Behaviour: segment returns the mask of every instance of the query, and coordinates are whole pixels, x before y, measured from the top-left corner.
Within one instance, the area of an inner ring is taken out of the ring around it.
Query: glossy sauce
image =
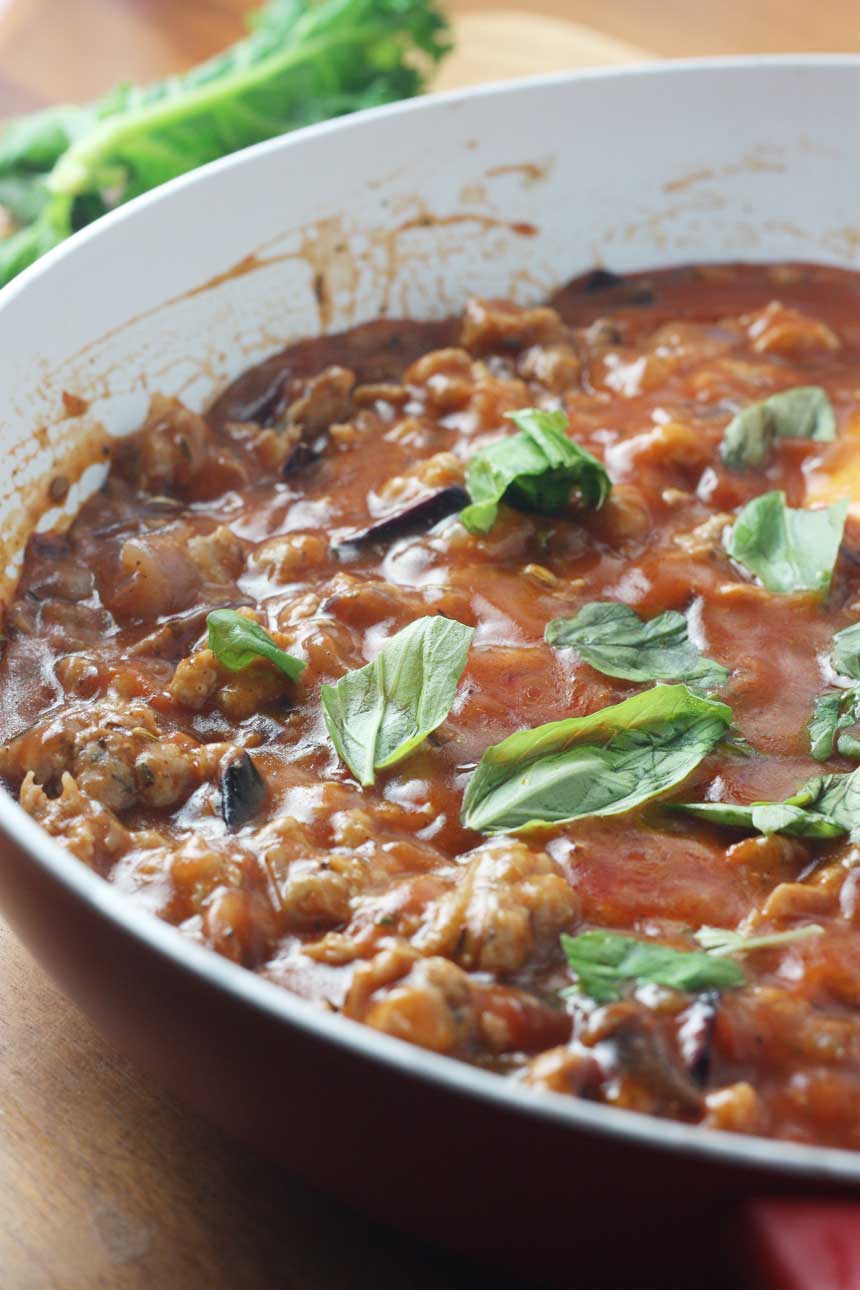
[[[463,319],[431,324],[389,320],[293,347],[240,378],[203,418],[158,400],[143,431],[118,447],[107,485],[86,504],[69,532],[32,538],[17,596],[6,615],[8,641],[0,672],[0,773],[38,820],[109,881],[192,937],[312,1000],[408,1040],[548,1089],[725,1128],[860,1148],[860,852],[851,844],[747,836],[650,808],[490,842],[458,823],[464,786],[485,749],[517,729],[601,709],[643,687],[606,677],[542,641],[546,622],[596,600],[620,600],[647,618],[667,609],[686,611],[698,647],[733,671],[721,696],[758,757],[719,748],[674,796],[748,801],[785,796],[823,767],[809,757],[806,724],[829,679],[824,664],[833,634],[860,616],[860,525],[850,516],[829,599],[768,593],[729,561],[722,539],[737,510],[758,493],[783,487],[792,506],[860,497],[860,275],[810,266],[724,266],[647,274],[616,282],[599,273],[573,282],[542,309],[473,301]],[[321,717],[318,686],[371,659],[391,635],[418,617],[441,613],[477,628],[453,712],[419,750],[362,791],[333,751]],[[504,413],[536,404],[565,409],[572,437],[605,461],[615,486],[603,511],[546,518],[505,508],[487,537],[469,536],[455,516],[350,548],[348,536],[462,480],[474,451],[514,428]],[[643,986],[606,1008],[560,995],[569,982],[558,933],[610,926],[687,949],[702,923],[751,931],[787,930],[815,920],[825,935],[746,958],[747,986],[711,998]],[[785,388],[816,383],[828,390],[840,425],[835,445],[781,440],[762,470],[728,471],[717,451],[726,424],[738,409]],[[295,685],[262,661],[238,675],[220,669],[205,649],[205,613],[217,606],[247,607],[307,669]],[[223,820],[223,773],[245,750],[265,783],[265,800],[245,824],[230,830]],[[824,769],[853,769],[838,757]]]

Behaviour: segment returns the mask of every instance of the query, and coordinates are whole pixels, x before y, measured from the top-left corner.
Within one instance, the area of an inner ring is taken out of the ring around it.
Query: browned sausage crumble
[[[477,831],[460,823],[464,792],[485,751],[519,730],[593,713],[674,678],[626,679],[588,665],[575,650],[544,642],[546,625],[597,602],[627,605],[644,621],[679,610],[699,653],[727,670],[712,696],[731,708],[731,726],[667,796],[686,802],[781,802],[811,777],[855,770],[850,739],[813,759],[808,728],[818,698],[848,686],[828,661],[834,636],[860,620],[860,534],[850,510],[828,592],[772,588],[729,549],[737,515],[757,496],[783,489],[789,508],[860,505],[860,277],[837,269],[787,265],[690,268],[620,279],[601,271],[575,281],[542,308],[472,299],[461,318],[441,323],[383,321],[295,346],[243,375],[200,417],[172,399],[154,398],[145,426],[117,446],[108,479],[67,530],[32,537],[17,594],[6,615],[0,774],[28,812],[94,871],[188,936],[311,1001],[410,1042],[481,1065],[534,1087],[736,1131],[860,1148],[860,853],[849,828],[799,835],[669,811],[662,792],[628,811],[524,830]],[[438,615],[476,629],[449,714],[413,750],[362,787],[331,742],[319,690],[367,663],[406,625]],[[460,519],[472,459],[517,428],[505,415],[526,407],[565,413],[569,437],[606,465],[613,490],[600,508],[576,498],[553,515],[517,507],[509,494],[487,532],[470,532]],[[692,955],[703,925],[756,936],[810,929],[812,933],[737,955],[742,984],[681,988],[635,972],[602,999],[587,989],[567,960],[561,939],[604,928]],[[754,461],[727,463],[720,444],[737,413],[783,390],[822,388],[836,413],[836,439],[777,429]],[[241,611],[305,668],[297,681],[264,656],[232,671],[207,643],[206,616],[218,607]]]

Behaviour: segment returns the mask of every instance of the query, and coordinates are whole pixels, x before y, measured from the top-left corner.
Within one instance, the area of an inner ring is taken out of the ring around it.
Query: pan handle
[[[860,1203],[825,1200],[766,1199],[752,1202],[746,1208],[747,1231],[752,1243],[753,1259],[757,1271],[756,1290],[860,1290]]]

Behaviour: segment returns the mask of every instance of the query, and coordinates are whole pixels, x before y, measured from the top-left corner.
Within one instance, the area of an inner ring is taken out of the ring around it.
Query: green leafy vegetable
[[[741,968],[730,960],[701,951],[683,951],[609,931],[586,931],[574,937],[562,933],[561,942],[570,970],[576,975],[578,988],[600,1003],[612,1002],[620,997],[620,985],[626,981],[656,984],[691,992],[738,987],[744,984],[746,978]]]
[[[841,675],[860,681],[860,624],[854,624],[834,634],[832,642],[830,661],[834,671]]]
[[[766,462],[775,438],[792,437],[824,442],[836,439],[836,419],[826,391],[816,386],[790,388],[744,409],[734,417],[726,429],[721,445],[722,460],[731,468],[741,470],[747,467],[760,467]]]
[[[851,731],[860,724],[860,686],[841,690],[831,690],[815,699],[813,716],[808,725],[811,755],[818,761],[827,761],[834,753],[834,748],[842,756],[856,760],[860,759],[860,739]]]
[[[546,642],[556,647],[574,647],[584,661],[606,675],[636,681],[683,681],[699,690],[712,691],[724,686],[731,672],[720,664],[704,657],[689,639],[686,618],[671,610],[645,622],[628,606],[609,602],[594,602],[584,606],[575,618],[560,618],[549,622],[545,634]]]
[[[232,671],[240,671],[261,658],[267,659],[292,680],[296,681],[307,666],[304,662],[293,657],[279,648],[269,634],[257,623],[234,610],[220,608],[207,615],[208,645],[219,663]]]
[[[574,491],[578,491],[582,505],[599,509],[611,492],[611,482],[603,463],[566,436],[567,422],[564,413],[530,408],[509,414],[519,428],[519,433],[499,441],[474,456],[469,464],[466,483],[472,503],[461,512],[460,519],[471,533],[487,533],[495,521],[502,499],[517,509],[555,515],[566,508]]]
[[[837,557],[849,503],[847,499],[827,508],[814,510],[788,508],[783,491],[773,491],[755,498],[745,506],[738,516],[732,529],[728,550],[733,559],[760,579],[766,590],[779,593],[810,591],[826,597]]]
[[[321,699],[327,728],[335,749],[364,787],[375,783],[375,770],[384,769],[403,759],[441,724],[450,711],[466,661],[474,629],[442,616],[421,617],[391,638],[372,663],[343,675],[334,685],[321,686]]]
[[[702,948],[715,957],[752,952],[757,950],[784,946],[821,935],[825,929],[816,924],[808,924],[801,927],[782,932],[750,937],[733,930],[707,926],[700,928],[694,938]]]
[[[87,107],[59,107],[11,122],[0,137],[0,175],[16,181],[37,178],[46,201],[30,214],[18,200],[17,215],[24,225],[0,246],[0,281],[5,281],[78,228],[110,208],[202,164],[253,143],[314,122],[414,95],[424,86],[423,72],[446,53],[445,23],[434,0],[270,0],[253,17],[253,33],[223,53],[181,75],[144,87],[124,86]]]
[[[844,689],[827,691],[816,699],[813,714],[808,726],[811,756],[823,762],[833,755],[834,747],[843,756],[860,761],[860,738],[850,731],[860,724],[860,686],[856,685]],[[834,634],[829,662],[835,673],[860,682],[860,624],[855,624]]]
[[[571,718],[520,731],[487,750],[468,785],[463,804],[462,821],[468,827],[487,834],[516,831],[593,816],[624,813],[677,785],[697,766],[724,734],[731,719],[731,709],[719,702],[701,697],[682,685],[656,687],[585,717]]]
[[[781,802],[758,802],[747,805],[724,803],[672,803],[670,807],[713,823],[769,834],[779,833],[812,838],[831,838],[848,834],[853,838],[860,835],[860,768],[850,773],[837,773],[811,778],[794,795]]]

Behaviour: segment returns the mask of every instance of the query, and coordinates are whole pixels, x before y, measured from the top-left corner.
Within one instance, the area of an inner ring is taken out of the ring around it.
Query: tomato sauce
[[[324,1008],[534,1087],[730,1130],[860,1148],[860,852],[852,841],[761,835],[694,820],[652,802],[628,814],[485,839],[459,822],[464,788],[486,749],[516,730],[599,710],[645,687],[608,676],[543,641],[546,624],[595,601],[620,601],[646,619],[668,609],[686,613],[695,644],[732,673],[720,693],[748,750],[722,743],[671,796],[684,800],[781,800],[814,774],[855,769],[846,759],[812,760],[807,729],[815,700],[832,682],[825,663],[833,635],[860,617],[860,274],[808,265],[726,265],[617,277],[600,271],[573,281],[541,308],[472,300],[462,317],[438,323],[386,321],[295,345],[239,378],[202,417],[171,400],[155,398],[145,427],[116,447],[108,479],[66,532],[34,535],[7,622],[0,678],[0,776],[37,821],[105,879],[188,936]],[[362,790],[331,744],[320,710],[319,687],[370,661],[393,634],[418,618],[439,613],[476,628],[464,676],[448,718],[411,754]],[[606,464],[614,487],[603,509],[545,516],[503,507],[486,536],[422,503],[463,486],[470,457],[514,427],[505,414],[531,405],[564,410],[571,437]],[[574,992],[559,935],[606,927],[689,951],[704,924],[757,934],[794,930],[813,921],[822,934],[744,956],[744,986],[696,995],[640,982],[606,1005]],[[724,536],[747,501],[776,488],[796,507],[852,501],[829,596],[770,593],[728,557]],[[719,456],[724,429],[737,411],[780,390],[812,384],[826,389],[838,419],[837,441],[777,440],[764,466],[733,471]],[[219,606],[246,611],[307,668],[295,683],[263,659],[232,673],[206,647],[206,615]]]

